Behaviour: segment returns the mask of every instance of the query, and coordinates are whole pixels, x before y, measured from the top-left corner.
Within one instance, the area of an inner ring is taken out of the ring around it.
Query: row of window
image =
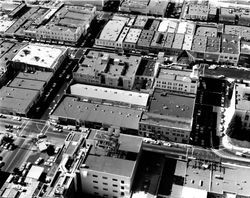
[[[94,192],[94,195],[99,196],[101,195],[97,192]],[[103,194],[102,197],[109,197],[108,194]],[[121,196],[124,196],[124,192],[121,192]],[[118,196],[113,196],[113,198],[118,198]]]
[[[113,181],[117,182],[119,180],[115,178],[112,178],[112,182]],[[102,176],[102,180],[103,179],[107,180],[108,178],[109,177]],[[97,178],[98,178],[98,175],[93,174],[92,177]],[[121,180],[121,184],[124,184],[124,180]]]

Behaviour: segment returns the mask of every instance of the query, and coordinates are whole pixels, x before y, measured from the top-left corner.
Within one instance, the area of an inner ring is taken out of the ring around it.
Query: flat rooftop
[[[206,49],[207,37],[203,36],[194,36],[193,41],[192,50],[198,52],[205,52]]]
[[[175,37],[173,43],[172,48],[178,49],[182,49],[183,42],[184,38],[184,34],[180,34],[178,33],[174,35],[176,36]]]
[[[92,147],[90,154],[86,157],[86,161],[84,163],[87,165],[89,170],[92,170],[100,172],[113,174],[122,176],[127,177],[132,177],[133,174],[135,170],[135,167],[137,158],[131,159],[126,158],[128,157],[121,157],[118,155],[108,156],[104,153],[106,153],[103,148],[97,147],[96,148]],[[123,134],[120,134],[119,139],[118,151],[116,152],[125,151],[129,156],[129,153],[133,153],[135,156],[140,152],[142,144],[142,138]],[[90,133],[89,138],[94,139],[97,135],[101,137],[102,137],[102,134],[107,133],[106,131],[96,130],[92,129]],[[94,155],[97,151],[99,155]],[[105,152],[100,152],[99,150],[103,150]]]
[[[180,95],[176,94],[163,90],[159,89],[155,89],[152,98],[149,108],[149,113],[151,113],[163,115],[170,116],[178,118],[183,118],[192,119],[194,108],[195,102],[195,98],[194,96],[186,95]]]
[[[45,82],[41,81],[26,79],[15,78],[15,79],[7,86],[17,88],[22,88],[26,89],[35,90],[41,91],[44,87],[45,86]]]
[[[53,116],[65,118],[81,120],[82,121],[86,121],[111,125],[127,128],[133,129],[137,130],[139,121],[142,113],[142,111],[134,110],[130,109],[104,105],[100,105],[79,101],[77,101],[77,98],[71,97],[65,97],[59,104],[54,111],[52,115]]]
[[[237,36],[227,34],[223,34],[222,37],[222,51],[223,53],[238,54],[239,52],[239,37]]]
[[[242,54],[246,54],[250,55],[250,42],[242,41],[241,42],[241,47],[240,51]]]
[[[5,86],[0,89],[0,95],[1,99],[6,98],[13,98],[18,99],[29,100],[33,101],[31,100],[33,99],[37,96],[39,92],[35,90],[31,90],[20,88],[7,87]]]
[[[236,89],[237,95],[235,96],[236,98],[236,109],[249,111],[250,109],[250,89],[249,85],[245,84],[238,84],[238,82],[235,86],[235,91]]]
[[[206,51],[209,52],[220,52],[220,38],[216,37],[207,37],[207,42]]]
[[[38,71],[34,72],[36,73],[31,73],[21,72],[16,76],[17,78],[26,79],[41,81],[47,82],[52,78],[53,74],[52,72],[48,72]]]
[[[0,17],[0,32],[5,32],[15,21],[14,20],[2,19]]]
[[[139,15],[138,15],[133,25],[133,26],[141,28],[144,28],[145,24],[146,25],[148,18],[147,16]]]
[[[201,26],[197,28],[196,33],[197,36],[206,36],[213,37],[217,37],[217,28],[213,27],[209,27]]]
[[[137,43],[137,42],[142,31],[142,29],[132,28],[130,28],[130,29],[124,41],[124,42],[133,43]]]
[[[71,94],[78,95],[89,98],[95,98],[105,100],[115,101],[135,105],[146,107],[148,101],[149,95],[149,94],[122,90],[118,89],[105,88],[103,87],[95,86],[80,84],[73,84],[75,85],[71,85],[70,90],[71,90]]]
[[[193,39],[193,35],[186,34],[184,38],[182,49],[185,50],[191,50],[192,46]]]
[[[183,70],[172,69],[164,68],[160,68],[159,71],[157,78],[162,79],[167,79],[171,80],[187,82],[191,82],[191,78],[190,77],[191,71]]]
[[[188,10],[188,14],[193,15],[206,15],[204,16],[208,15],[209,9],[209,7],[205,5],[201,4],[197,4],[191,3],[193,4],[189,4]]]
[[[136,72],[141,60],[141,57],[137,56],[121,56],[114,53],[107,53],[91,50],[87,55],[82,63],[83,66],[78,68],[77,73],[80,73],[94,75],[96,72],[106,74],[104,75],[109,75],[122,76],[128,78],[132,78],[135,76]],[[125,63],[127,63],[128,67],[126,69],[125,67]],[[108,60],[112,60],[112,62],[110,61],[106,61]]]
[[[125,25],[125,22],[116,20],[110,20],[104,27],[99,37],[99,39],[104,40],[112,41],[116,41],[118,38],[121,32]]]
[[[38,66],[46,68],[54,68],[56,64],[55,64],[60,57],[60,56],[64,54],[66,50],[66,48],[56,47],[41,45],[34,44],[30,44],[19,50],[19,51],[12,61],[26,63],[26,64]]]

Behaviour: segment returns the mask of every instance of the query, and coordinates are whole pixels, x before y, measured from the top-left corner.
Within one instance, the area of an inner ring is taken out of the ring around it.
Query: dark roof
[[[159,89],[155,89],[149,109],[149,112],[152,113],[163,115],[171,116],[181,118],[192,118],[193,114],[194,106],[195,102],[195,98],[194,96],[184,95],[180,95],[169,92]]]
[[[77,101],[77,98],[73,97],[66,96],[57,107],[53,113],[52,116],[56,116],[61,117],[75,119],[83,121],[95,122],[96,123],[101,123],[127,128],[133,129],[137,130],[138,128],[139,119],[140,119],[142,111],[135,110],[131,109],[112,106],[94,104],[81,101]]]

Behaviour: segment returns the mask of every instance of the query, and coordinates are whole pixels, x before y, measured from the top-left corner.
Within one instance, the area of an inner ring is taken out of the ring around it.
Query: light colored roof
[[[4,32],[16,21],[12,20],[12,21],[5,19],[0,19],[0,32]]]
[[[186,34],[184,40],[182,49],[185,50],[191,50],[193,40],[193,36],[191,35]]]
[[[38,180],[43,172],[44,171],[44,167],[37,166],[33,165],[28,173],[26,177],[31,178]]]
[[[178,32],[175,36],[173,43],[172,48],[179,49],[183,48],[182,47],[183,42],[184,38],[184,34],[178,34]]]
[[[144,93],[139,93],[130,91],[126,91],[117,89],[106,88],[97,86],[86,85],[82,84],[75,84],[70,87],[71,93],[72,94],[87,97],[113,101],[117,101],[119,102],[126,103],[134,105],[142,106],[146,107],[149,95]]]
[[[125,39],[125,42],[134,43],[136,43],[138,40],[142,30],[140,29],[134,28],[130,28],[130,29]]]
[[[245,84],[236,84],[236,88],[235,88],[237,92],[236,99],[237,103],[236,104],[236,109],[248,111],[250,111],[250,87]]]
[[[207,191],[205,190],[193,188],[184,186],[182,190],[182,193],[181,198],[207,198]]]
[[[116,41],[120,34],[120,33],[125,25],[125,22],[123,21],[114,20],[110,20],[105,26],[102,31],[99,37],[99,39],[104,40],[112,41]]]
[[[63,48],[60,48],[42,45],[33,44],[29,44],[21,49],[16,55],[13,59],[12,61],[16,62],[20,62],[28,64],[42,67],[47,68],[52,68],[52,70],[55,66],[55,64],[58,59],[64,52],[66,48],[63,51]]]
[[[213,27],[209,27],[201,26],[202,27],[198,27],[196,31],[196,35],[199,36],[204,36],[217,37],[217,28]]]
[[[159,26],[158,29],[159,32],[167,32],[168,27],[169,23],[169,20],[165,19],[163,20],[162,21]]]
[[[177,21],[169,20],[169,23],[167,32],[172,33],[174,33],[176,30],[178,23]]]

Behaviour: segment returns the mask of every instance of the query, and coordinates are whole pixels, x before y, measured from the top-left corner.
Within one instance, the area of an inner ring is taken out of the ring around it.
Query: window
[[[121,180],[121,183],[124,184],[124,182],[125,181]]]
[[[107,183],[103,183],[103,185],[109,185]]]
[[[98,183],[98,181],[93,181],[93,183]]]
[[[113,190],[114,194],[115,193],[119,192],[117,190]]]
[[[103,176],[102,178],[104,179],[108,179],[108,178]]]
[[[94,177],[99,177],[96,175],[91,175]]]
[[[124,196],[124,192],[121,192],[121,195]]]
[[[98,189],[98,187],[96,186],[94,186],[94,189]]]
[[[121,189],[124,190],[124,186],[121,186]]]
[[[103,188],[104,191],[108,191],[108,189],[107,188]]]
[[[246,121],[250,120],[249,119],[249,115],[246,115],[245,118]]]
[[[113,187],[118,187],[118,185],[114,184],[113,183]]]

